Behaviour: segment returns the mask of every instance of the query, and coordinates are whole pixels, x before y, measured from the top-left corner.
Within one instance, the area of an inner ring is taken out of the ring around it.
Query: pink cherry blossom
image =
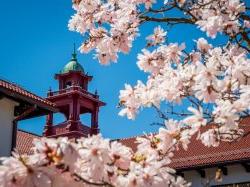
[[[208,50],[213,46],[210,44],[208,44],[207,40],[203,38],[199,38],[197,41],[197,49],[204,53],[208,52]]]
[[[152,44],[152,46],[160,44],[165,42],[165,38],[167,34],[167,32],[166,32],[159,26],[154,29],[154,33],[146,38],[149,42],[148,44],[151,46]]]

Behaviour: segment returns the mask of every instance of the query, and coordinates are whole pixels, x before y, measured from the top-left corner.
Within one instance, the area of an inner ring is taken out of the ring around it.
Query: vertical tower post
[[[99,133],[98,122],[98,117],[99,109],[97,106],[95,109],[91,114],[91,134],[94,135],[92,134],[97,134]]]
[[[43,134],[46,136],[52,135],[53,131],[52,133],[53,129],[53,113],[49,113],[46,117],[46,123]]]

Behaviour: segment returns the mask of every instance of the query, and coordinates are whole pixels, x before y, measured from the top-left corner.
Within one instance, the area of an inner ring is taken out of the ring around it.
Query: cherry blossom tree
[[[11,158],[2,158],[2,166],[0,166],[0,186],[70,186],[126,186],[130,187],[153,186],[159,187],[168,185],[176,187],[191,186],[188,182],[176,174],[174,170],[168,167],[175,151],[182,147],[186,150],[193,135],[206,146],[216,147],[223,141],[232,142],[244,136],[241,120],[249,115],[250,103],[250,62],[249,58],[250,44],[250,21],[249,10],[244,1],[238,0],[168,0],[163,1],[149,0],[73,0],[73,6],[75,13],[69,21],[69,29],[80,33],[84,40],[79,49],[85,54],[95,49],[95,56],[101,64],[107,65],[113,62],[117,62],[119,53],[129,53],[134,41],[140,33],[140,26],[149,22],[155,22],[159,23],[151,35],[146,38],[145,47],[137,57],[137,66],[149,76],[146,82],[139,81],[135,86],[126,84],[125,89],[120,91],[120,114],[133,120],[144,107],[152,107],[156,109],[163,121],[158,134],[149,135],[137,138],[138,147],[136,152],[118,142],[104,139],[100,135],[79,139],[75,143],[65,138],[55,140],[43,138],[34,142],[34,155],[20,155],[14,152]],[[192,25],[206,33],[207,37],[214,38],[221,34],[226,38],[226,42],[220,46],[213,46],[204,38],[197,38],[194,42],[195,46],[191,51],[185,50],[185,44],[167,43],[167,31],[162,28],[163,24],[170,29],[178,24]],[[163,102],[165,109],[161,108]],[[174,11],[178,14],[170,14]],[[179,110],[181,105],[183,110]]]

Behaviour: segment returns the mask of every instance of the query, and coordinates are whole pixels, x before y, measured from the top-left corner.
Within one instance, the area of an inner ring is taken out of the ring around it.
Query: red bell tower
[[[55,79],[59,82],[59,91],[53,91],[49,90],[47,97],[48,100],[56,104],[56,106],[62,114],[66,117],[66,121],[56,125],[53,122],[53,112],[47,115],[46,123],[43,135],[49,137],[53,137],[66,136],[70,138],[77,138],[94,134],[96,134],[99,132],[98,123],[98,118],[99,108],[105,105],[105,103],[99,100],[99,97],[96,92],[95,94],[88,92],[88,83],[92,80],[92,76],[86,75],[83,68],[78,62],[76,56],[75,49],[70,61],[63,69],[60,73],[55,75]],[[80,114],[91,113],[91,126],[84,125],[80,120]]]

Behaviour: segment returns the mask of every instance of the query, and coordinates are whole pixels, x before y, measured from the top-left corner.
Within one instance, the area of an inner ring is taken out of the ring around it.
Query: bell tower
[[[66,121],[59,124],[53,124],[53,113],[48,114],[46,120],[46,124],[44,130],[44,136],[49,137],[55,137],[66,136],[70,138],[77,138],[94,134],[97,134],[99,131],[98,122],[98,118],[99,108],[105,105],[105,103],[99,100],[97,92],[93,94],[88,91],[88,83],[92,80],[92,76],[86,74],[82,66],[78,62],[76,53],[74,48],[71,60],[65,66],[60,73],[56,74],[54,78],[58,81],[59,87],[59,91],[53,91],[50,89],[47,95],[47,99],[52,102],[55,103],[60,113],[64,114]],[[91,122],[90,127],[80,121],[80,114],[91,113]]]

